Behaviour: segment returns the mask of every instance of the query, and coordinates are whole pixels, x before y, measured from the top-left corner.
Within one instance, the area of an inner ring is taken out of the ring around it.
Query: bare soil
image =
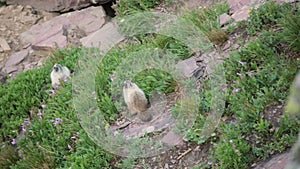
[[[0,70],[2,69],[6,62],[8,58],[11,54],[21,50],[24,48],[28,47],[28,44],[23,44],[20,38],[20,34],[28,29],[35,24],[41,23],[46,21],[57,15],[58,14],[52,13],[50,13],[42,11],[38,11],[29,6],[11,5],[7,6],[3,5],[5,6],[0,6],[0,38],[3,38],[8,44],[11,49],[10,51],[4,51],[0,46]]]

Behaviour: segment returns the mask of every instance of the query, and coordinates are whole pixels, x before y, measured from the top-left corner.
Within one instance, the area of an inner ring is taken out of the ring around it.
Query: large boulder
[[[68,11],[73,9],[74,10],[80,9],[94,4],[103,4],[108,2],[112,0],[6,0],[7,5],[8,4],[12,4],[29,5],[39,10],[43,10],[53,12],[63,12]]]
[[[96,7],[91,7],[84,9],[63,14],[41,24],[37,24],[33,26],[28,30],[22,33],[20,36],[21,41],[25,44],[31,44],[34,50],[47,50],[56,47],[56,46],[60,48],[66,47],[67,44],[66,31],[69,32],[66,29],[72,25],[77,28],[77,27],[85,33],[83,34],[90,34],[100,29],[106,22],[105,17],[106,17],[105,12],[101,6]]]

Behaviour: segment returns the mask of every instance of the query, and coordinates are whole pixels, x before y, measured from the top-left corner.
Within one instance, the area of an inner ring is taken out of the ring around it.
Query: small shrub
[[[41,104],[41,100],[46,99],[46,90],[50,88],[49,83],[50,85],[50,75],[51,67],[47,66],[36,70],[31,70],[24,72],[20,73],[14,80],[8,82],[3,86],[2,90],[3,94],[1,95],[0,104],[0,120],[1,128],[0,134],[5,138],[9,140],[15,138],[18,132],[17,132],[24,120],[30,116],[30,110],[34,107],[39,107]]]
[[[37,143],[37,144],[35,147],[32,143],[28,143],[26,147],[23,147],[22,152],[22,159],[17,162],[18,163],[10,168],[15,169],[20,169],[18,168],[26,169],[39,168],[48,169],[55,168],[55,157],[52,152],[51,152],[47,149],[41,146]]]
[[[206,35],[208,36],[213,30],[216,31],[216,30],[221,31],[220,29],[221,25],[220,25],[218,17],[222,14],[224,13],[228,13],[229,9],[229,5],[227,4],[219,4],[219,3],[214,5],[210,8],[203,8],[196,10],[190,11],[186,13],[184,13],[183,18],[191,21]]]
[[[213,44],[220,46],[229,39],[229,38],[225,32],[221,30],[213,29],[208,36],[208,37]]]
[[[7,144],[3,144],[0,150],[0,168],[3,169],[9,169],[10,167],[11,166],[15,164],[19,159],[18,154],[17,156],[16,148],[12,146]]]
[[[283,40],[287,42],[293,50],[298,51],[300,51],[300,14],[299,9],[296,13],[291,12],[284,16],[281,22],[280,26],[284,27],[283,28],[283,33],[282,31],[283,39]]]
[[[220,138],[221,140],[216,149],[216,150],[215,154],[217,159],[219,160],[218,164],[218,168],[233,168],[244,169],[248,168],[251,160],[253,160],[253,156],[251,154],[251,147],[243,137],[240,129],[232,124],[228,124],[228,125],[222,127],[223,132],[224,136]]]
[[[156,91],[161,92],[166,94],[174,91],[177,85],[176,81],[172,78],[172,76],[165,72],[159,70],[153,69],[148,69],[150,70],[145,70],[137,74],[133,79],[137,84],[145,93],[148,97],[150,93],[150,92],[155,90]]]
[[[122,0],[118,1],[114,9],[116,10],[118,16],[122,16],[132,14],[141,11],[145,11],[150,9],[159,4],[160,4],[161,1],[159,0]]]
[[[283,13],[289,10],[291,10],[290,4],[289,3],[285,3],[282,5],[281,6],[272,1],[270,1],[263,4],[256,9],[252,10],[250,14],[249,22],[247,24],[248,26],[246,32],[251,35],[253,35],[260,31],[264,29],[266,29],[273,25],[273,26],[280,22]]]

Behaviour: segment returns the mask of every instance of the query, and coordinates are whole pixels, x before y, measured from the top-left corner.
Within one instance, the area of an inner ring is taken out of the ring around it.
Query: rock
[[[266,162],[262,164],[257,166],[255,169],[284,169],[286,166],[288,162],[289,158],[289,154],[287,151],[286,153],[279,155]]]
[[[115,23],[111,22],[105,24],[102,28],[95,32],[81,39],[81,42],[84,47],[95,47],[99,48],[103,51],[107,51],[108,50],[118,43],[125,39],[125,37],[121,35],[118,31],[117,25]]]
[[[43,11],[39,11],[39,13],[42,17],[43,15],[43,20],[44,22],[49,20],[60,15],[59,13],[55,12],[49,12]]]
[[[222,49],[224,51],[230,48],[231,44],[230,45],[230,41],[227,41]]]
[[[249,6],[244,6],[244,7],[238,10],[233,14],[232,15],[231,17],[236,21],[240,21],[248,19],[249,15],[250,16],[249,12],[250,8]]]
[[[32,26],[28,31],[22,33],[20,36],[23,43],[32,43],[32,48],[36,50],[53,48],[57,45],[59,47],[65,47],[67,43],[67,39],[63,34],[63,25],[67,25],[70,24],[78,26],[81,29],[88,34],[95,31],[99,29],[104,25],[105,21],[105,13],[102,7],[101,6],[97,7],[92,7],[85,9],[64,14],[56,17],[46,22]]]
[[[299,104],[299,96],[298,98],[299,92],[300,78],[300,74],[298,73],[294,82],[292,89],[294,89],[294,92],[292,92],[288,101],[287,110],[288,113],[289,111],[289,114],[294,115],[299,112],[299,105],[296,104]],[[293,146],[287,164],[286,169],[299,169],[300,167],[300,133],[298,133],[298,138],[296,142]],[[293,105],[294,107],[292,108],[288,106]]]
[[[230,13],[235,13],[243,7],[243,6],[248,5],[250,6],[252,2],[251,0],[227,0],[228,5],[229,3],[230,9]]]
[[[75,47],[79,47],[81,43],[80,40],[82,38],[86,36],[86,33],[76,25],[69,24],[67,25],[63,25],[63,35],[66,36],[67,41],[68,45],[73,45]]]
[[[27,51],[29,50],[23,50],[18,52],[17,52],[11,55],[5,65],[5,67],[8,67],[17,65],[27,57],[29,52]]]
[[[238,44],[234,44],[233,46],[233,50],[234,48],[235,50],[239,48],[241,46]]]
[[[8,74],[10,74],[17,71],[18,69],[18,67],[16,66],[7,66],[9,67],[4,67],[3,70],[5,72]]]
[[[222,26],[226,24],[232,19],[228,14],[224,13],[221,15],[220,16],[220,25]]]
[[[182,141],[182,137],[179,135],[175,133],[171,130],[172,131],[170,131],[162,138],[162,142],[166,144],[174,146],[181,142]]]
[[[208,1],[192,0],[186,0],[184,1],[184,5],[183,9],[198,9],[204,7],[208,7],[214,4],[214,1]]]
[[[89,6],[93,4],[103,4],[108,2],[112,0],[6,0],[7,4],[12,4],[29,5],[39,10],[42,10],[54,12],[63,12],[73,10],[71,9],[76,10]]]
[[[291,3],[296,1],[294,0],[276,0],[276,3],[280,5],[280,4],[285,3]]]
[[[56,46],[60,48],[66,47],[67,43],[66,37],[61,34],[57,34],[53,36],[52,36],[47,39],[43,39],[41,42],[37,42],[32,44],[32,49],[37,50],[49,50],[56,47]]]
[[[0,45],[2,49],[4,52],[8,51],[12,50],[11,49],[6,40],[2,38],[0,38]]]
[[[180,73],[184,76],[190,78],[188,77],[192,77],[196,70],[198,70],[199,67],[197,66],[195,57],[191,57],[187,59],[179,62],[177,63],[176,67],[179,72]]]

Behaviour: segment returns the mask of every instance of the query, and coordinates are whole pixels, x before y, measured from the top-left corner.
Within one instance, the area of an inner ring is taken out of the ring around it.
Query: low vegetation
[[[268,2],[251,12],[249,21],[239,23],[226,33],[238,31],[246,36],[256,36],[257,38],[241,46],[240,50],[231,52],[230,57],[224,60],[225,75],[228,87],[226,98],[226,108],[220,125],[210,139],[211,150],[208,158],[212,161],[213,166],[206,164],[198,164],[204,168],[234,168],[239,169],[248,168],[254,163],[286,150],[295,142],[297,136],[299,123],[299,119],[292,119],[286,114],[277,115],[273,121],[265,117],[267,108],[276,105],[284,105],[289,92],[289,88],[300,66],[300,31],[300,12],[289,4],[278,5],[272,2]],[[117,157],[98,146],[93,141],[83,129],[78,121],[72,101],[72,81],[64,82],[60,90],[51,90],[50,74],[53,63],[60,63],[74,71],[78,59],[86,49],[82,48],[57,50],[42,68],[20,73],[17,77],[0,86],[0,113],[1,135],[0,168],[111,168]],[[116,68],[124,62],[133,53],[149,48],[156,48],[170,51],[180,59],[185,59],[191,57],[193,53],[187,46],[174,38],[153,34],[149,34],[136,37],[120,47],[116,47],[107,53],[99,63],[95,81],[97,86],[96,90],[98,107],[103,112],[106,120],[112,124],[118,117],[118,112],[114,104],[114,99],[110,89]],[[228,38],[227,34],[223,31],[218,23],[218,15],[229,11],[228,4],[217,4],[211,8],[201,9],[185,13],[182,17],[191,21],[216,45],[221,46]],[[153,89],[166,93],[173,92],[178,84],[169,73],[154,69],[147,69],[132,77],[145,92],[148,97]],[[208,92],[209,80],[204,80],[200,92],[199,114],[193,127],[186,131],[186,139],[197,144],[202,144],[201,135],[201,129],[210,110],[212,93]],[[140,10],[147,10],[160,3],[160,1],[143,1],[131,0],[120,2],[116,9],[120,16],[127,15]],[[115,164],[121,168],[133,168],[135,163],[134,159],[129,158]]]

